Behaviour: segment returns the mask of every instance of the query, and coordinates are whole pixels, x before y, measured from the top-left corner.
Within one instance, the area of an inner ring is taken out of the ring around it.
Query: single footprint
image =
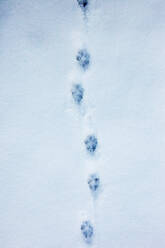
[[[96,174],[91,174],[89,177],[87,182],[88,182],[89,187],[92,192],[96,192],[98,190],[100,183],[100,179],[98,175]]]
[[[81,231],[85,241],[88,243],[91,243],[94,233],[94,230],[92,224],[91,225],[90,221],[86,220],[88,221],[83,221],[81,225]]]
[[[82,10],[85,11],[88,5],[88,0],[77,0],[78,3]]]
[[[84,94],[84,90],[82,86],[80,85],[82,84],[74,84],[71,90],[72,96],[76,104],[80,104],[82,102]]]
[[[84,142],[85,146],[86,146],[86,150],[92,155],[94,154],[98,145],[98,143],[97,139],[94,135],[91,135],[87,136]]]
[[[76,60],[77,60],[79,64],[82,69],[87,70],[90,64],[90,55],[86,49],[81,49],[80,51],[79,49],[77,56],[76,55]]]

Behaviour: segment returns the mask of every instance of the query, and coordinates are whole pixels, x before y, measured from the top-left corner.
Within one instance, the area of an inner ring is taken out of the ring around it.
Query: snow
[[[62,248],[66,247],[125,248],[164,248],[165,244],[164,232],[165,228],[164,166],[165,158],[164,152],[165,142],[165,88],[164,84],[165,72],[164,63],[165,51],[164,47],[165,39],[164,31],[165,25],[165,4],[163,0],[130,1],[132,0],[91,1],[85,17],[76,1],[36,0],[0,0],[0,55],[0,161],[0,248]],[[89,245],[84,242],[80,228],[82,221],[90,220],[94,230],[93,242]],[[91,59],[89,69],[83,72],[76,61],[76,56],[79,49],[87,49]],[[89,175],[95,173],[100,176],[100,189],[96,198],[91,194],[87,182]],[[84,143],[85,138],[92,133],[98,140],[98,146],[94,157],[87,153]],[[81,105],[76,106],[71,93],[72,86],[77,83],[83,84],[84,96]]]

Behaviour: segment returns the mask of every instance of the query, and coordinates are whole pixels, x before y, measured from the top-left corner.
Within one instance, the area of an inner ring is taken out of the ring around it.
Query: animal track
[[[81,225],[81,231],[84,238],[87,243],[91,242],[92,240],[93,234],[94,236],[94,231],[93,227],[90,222],[91,221],[86,220],[88,221],[83,221]]]
[[[88,5],[88,0],[77,0],[78,3],[82,10],[85,11]]]
[[[87,136],[87,137],[84,142],[86,147],[86,149],[90,154],[94,154],[98,145],[98,143],[97,139],[94,135],[91,135]]]
[[[73,86],[71,91],[72,95],[72,96],[76,104],[80,104],[82,102],[84,94],[84,90],[82,86],[80,85],[82,84],[76,84],[74,85]]]
[[[98,175],[96,174],[91,174],[88,179],[88,183],[89,187],[92,192],[96,192],[99,187],[100,183],[100,179]]]
[[[76,60],[77,60],[81,68],[85,70],[83,71],[87,70],[90,64],[90,55],[86,49],[81,49],[80,51],[79,49],[77,56],[76,55]]]

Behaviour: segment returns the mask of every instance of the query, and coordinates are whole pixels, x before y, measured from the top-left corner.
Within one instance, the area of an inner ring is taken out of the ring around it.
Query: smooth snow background
[[[80,224],[84,217],[90,218],[95,228],[94,246],[98,248],[140,248],[165,248],[165,214],[164,179],[165,169],[164,165],[165,159],[164,151],[165,145],[165,102],[164,98],[165,92],[164,80],[165,76],[164,60],[165,28],[165,4],[163,0],[133,1],[129,0],[91,1],[87,24],[84,25],[83,16],[75,1],[39,0],[34,1],[24,0],[0,0],[0,143],[0,247],[7,248],[46,248],[85,247],[80,232]],[[92,61],[89,71],[84,74],[79,70],[75,61],[76,50],[85,45],[91,53]],[[70,87],[74,81],[82,81],[85,89],[85,97],[83,105],[79,108],[75,107],[70,96]],[[90,131],[98,135],[99,147],[95,158],[90,158],[85,152],[83,140]],[[96,199],[92,197],[88,189],[86,181],[89,173],[95,171],[99,172],[102,183],[100,193]]]

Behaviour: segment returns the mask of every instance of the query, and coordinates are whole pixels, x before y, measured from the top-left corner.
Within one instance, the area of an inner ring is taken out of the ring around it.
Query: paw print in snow
[[[97,138],[93,135],[89,135],[89,137],[88,135],[84,142],[86,147],[86,149],[90,154],[94,154],[98,144]]]
[[[76,55],[76,60],[77,60],[79,64],[82,69],[87,70],[89,66],[90,62],[90,56],[86,49],[81,49],[80,51],[79,49],[77,56]]]
[[[96,192],[99,187],[100,183],[100,179],[98,175],[96,174],[91,174],[88,179],[88,183],[89,187],[92,192]]]
[[[78,3],[82,10],[86,10],[86,9],[88,5],[88,0],[77,0]]]
[[[90,222],[91,221],[83,221],[81,225],[81,231],[84,238],[86,242],[89,242],[87,243],[91,242],[94,232],[93,227]]]
[[[84,94],[84,90],[82,86],[80,85],[82,84],[77,84],[73,85],[71,92],[72,94],[72,96],[75,102],[75,103],[80,104],[82,102]]]

